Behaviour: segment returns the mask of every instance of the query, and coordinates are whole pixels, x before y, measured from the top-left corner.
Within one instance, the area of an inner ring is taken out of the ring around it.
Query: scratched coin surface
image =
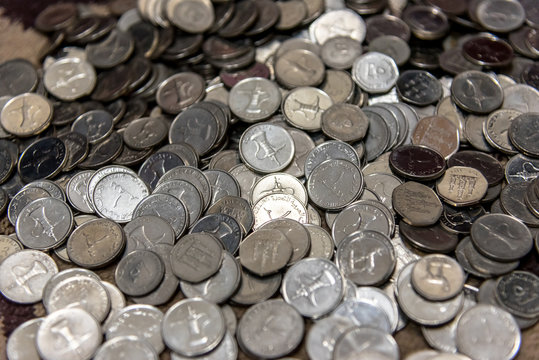
[[[239,252],[241,264],[250,271],[260,276],[266,276],[275,273],[287,265],[293,253],[293,249],[292,245],[285,235],[280,231],[276,229],[261,229],[255,231],[245,238],[241,244]]]
[[[7,298],[15,302],[25,304],[29,304],[41,301],[44,288],[49,279],[53,277],[58,271],[57,265],[51,257],[41,251],[35,250],[22,250],[7,257],[0,265],[0,271],[3,275],[0,279],[0,292]]]
[[[67,101],[72,101],[91,93],[96,83],[96,76],[95,69],[88,62],[76,57],[67,57],[57,61],[47,68],[43,76],[43,83],[49,92],[58,98]]]
[[[352,67],[352,76],[357,85],[363,90],[369,93],[375,94],[380,93],[384,93],[390,90],[396,83],[399,75],[399,70],[394,60],[390,56],[376,52],[369,52],[356,58]]]
[[[121,291],[128,295],[135,296],[139,296],[147,294],[158,286],[164,275],[164,264],[160,257],[154,252],[146,250],[135,250],[121,259],[116,268],[115,273],[115,280],[117,285]]]
[[[412,143],[415,145],[419,145],[426,146],[438,152],[447,159],[449,157],[457,151],[459,147],[459,134],[457,126],[447,118],[440,116],[424,117],[419,121],[414,130],[412,136]]]
[[[287,121],[293,126],[299,129],[307,131],[317,131],[321,129],[321,117],[324,111],[333,105],[333,101],[329,95],[320,89],[306,86],[307,87],[299,87],[292,90],[284,97],[281,107],[281,110]]]

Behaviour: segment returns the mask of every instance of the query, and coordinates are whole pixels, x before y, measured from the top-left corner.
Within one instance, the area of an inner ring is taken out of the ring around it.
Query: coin
[[[179,240],[172,250],[170,259],[173,273],[180,279],[194,283],[206,280],[218,271],[222,263],[223,244],[211,234],[202,232],[204,233],[193,233],[186,235]]]
[[[147,294],[157,287],[163,278],[164,274],[164,264],[158,255],[153,252],[146,250],[135,250],[121,259],[116,268],[115,275],[115,280],[117,285],[126,295],[139,296]],[[144,273],[139,269],[145,269]]]
[[[401,216],[405,222],[413,226],[429,226],[435,224],[442,214],[442,205],[440,200],[436,195],[433,190],[426,186],[416,182],[410,181],[396,187],[392,193],[392,199],[393,207],[397,213]]]
[[[354,62],[352,69],[352,76],[354,80],[364,91],[375,94],[378,93],[384,93],[388,91],[394,86],[398,79],[399,73],[396,63],[392,58],[385,54],[374,52],[369,52],[358,57]]]
[[[51,120],[53,108],[49,101],[41,95],[33,93],[24,93],[14,97],[5,104],[1,110],[0,117],[1,124],[4,130],[13,135],[24,137],[37,134],[45,130],[49,125]]]
[[[465,278],[463,270],[457,262],[449,256],[433,254],[424,257],[415,263],[412,272],[411,279],[413,287],[419,294],[432,301],[443,301],[454,297],[461,292],[464,285]]]

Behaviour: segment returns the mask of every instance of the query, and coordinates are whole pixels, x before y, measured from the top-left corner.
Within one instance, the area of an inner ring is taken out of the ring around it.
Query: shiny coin
[[[60,99],[68,101],[72,101],[91,93],[96,83],[96,74],[93,66],[89,63],[79,58],[71,57],[59,59],[46,69],[43,78],[43,82],[48,91],[55,96]]]
[[[254,219],[253,229],[257,229],[267,222],[275,219],[282,218],[291,219],[303,224],[308,223],[308,215],[306,207],[302,202],[293,196],[288,194],[271,194],[263,197],[256,203],[253,205],[252,212]]]
[[[331,97],[323,91],[317,88],[311,87],[298,87],[289,92],[284,98],[281,106],[281,110],[284,115],[286,120],[293,126],[299,129],[307,131],[317,131],[321,129],[321,117],[324,111],[330,107],[333,103]]]
[[[183,202],[182,202],[175,197],[171,195],[159,193],[155,193],[145,198],[136,205],[132,215],[133,218],[145,215],[151,215],[160,217],[168,222],[173,228],[176,238],[180,237],[184,232],[189,222],[187,210]]]
[[[35,342],[37,332],[44,318],[38,318],[36,319],[29,320],[19,325],[11,334],[7,339],[6,348],[6,353],[9,360],[38,360],[40,359]]]
[[[247,122],[252,123],[263,120],[271,116],[279,107],[281,103],[281,94],[276,84],[269,80],[262,78],[255,77],[242,80],[232,87],[229,97],[229,105],[232,112],[241,119]]]
[[[442,178],[436,183],[436,190],[439,196],[446,202],[453,206],[468,206],[478,203],[486,193],[488,185],[487,181],[483,175],[477,170],[471,167],[455,166],[447,169]]]
[[[218,239],[208,233],[191,233],[181,238],[172,250],[170,259],[173,273],[179,278],[183,280],[196,283],[207,279],[218,271],[222,263],[223,245]]]
[[[465,278],[463,270],[457,262],[448,256],[444,255],[433,254],[424,257],[416,262],[412,271],[411,279],[413,287],[419,294],[432,301],[442,301],[452,298],[461,292],[464,284]]]
[[[399,353],[397,344],[394,338],[390,335],[379,330],[366,327],[362,327],[349,330],[338,339],[335,345],[334,354],[334,358],[341,359],[353,359],[355,356],[376,359],[392,359],[394,360],[399,358]]]
[[[125,294],[135,296],[145,295],[157,287],[163,278],[165,269],[164,264],[160,257],[153,252],[146,250],[136,250],[125,256],[118,264],[115,271],[115,280],[117,285]],[[146,271],[141,271],[143,269]]]
[[[112,360],[122,356],[125,356],[133,359],[158,360],[158,355],[151,345],[146,340],[138,338],[134,336],[120,336],[107,341],[99,348],[94,357],[95,360]]]
[[[25,137],[37,134],[43,131],[49,126],[52,116],[53,107],[49,101],[41,95],[33,93],[24,93],[14,97],[5,104],[1,110],[0,119],[1,124],[4,130],[11,134],[18,136]]]
[[[399,73],[396,63],[392,58],[385,54],[374,52],[369,52],[357,58],[354,63],[352,69],[352,76],[355,82],[365,91],[371,93],[384,93],[388,91],[394,86],[398,79]]]

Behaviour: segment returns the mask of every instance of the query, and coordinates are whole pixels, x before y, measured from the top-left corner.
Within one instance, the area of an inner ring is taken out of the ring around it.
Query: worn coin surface
[[[465,277],[464,272],[459,264],[452,258],[446,255],[437,254],[433,254],[424,257],[415,263],[412,271],[411,278],[412,284],[414,288],[419,294],[432,301],[443,301],[452,298],[461,292],[464,285]]]
[[[323,112],[321,126],[322,130],[328,137],[346,142],[358,141],[364,138],[367,132],[369,124],[369,120],[359,107],[351,104],[341,104],[335,104]]]
[[[163,278],[165,270],[163,262],[159,256],[152,251],[144,250],[135,250],[121,259],[116,268],[115,273],[115,280],[117,285],[126,295],[139,296],[147,294],[158,286]]]
[[[446,202],[451,205],[456,207],[473,205],[480,202],[481,199],[485,196],[488,186],[488,182],[487,181],[480,171],[470,167],[462,166],[454,166],[447,169],[442,178],[436,183],[436,190],[439,196]]]
[[[287,265],[293,253],[293,248],[291,243],[285,235],[277,229],[261,229],[255,231],[245,238],[241,244],[239,252],[241,265],[250,271],[260,276],[266,276],[275,273]]]
[[[1,110],[0,117],[1,124],[4,130],[11,134],[18,136],[25,137],[37,134],[45,130],[50,124],[52,116],[53,108],[50,102],[44,96],[34,93],[23,93],[12,98],[5,104]]]
[[[357,85],[364,91],[375,94],[378,93],[384,93],[390,90],[395,84],[399,76],[399,70],[394,60],[390,56],[376,52],[369,52],[358,57],[354,62],[352,69],[352,76]]]
[[[538,292],[539,286],[539,278],[533,273],[525,271],[514,271],[499,278],[496,285],[496,298],[506,310],[515,315],[530,319],[533,319],[539,316],[539,302],[535,296]]]
[[[38,360],[40,359],[35,342],[37,332],[44,318],[37,318],[26,321],[18,326],[11,334],[8,339],[6,345],[6,354],[10,360]]]
[[[281,110],[287,121],[293,126],[299,129],[307,131],[317,131],[321,129],[321,117],[324,111],[333,105],[333,101],[329,95],[322,90],[312,87],[304,86],[306,87],[298,87],[292,90],[285,96],[281,106]]]
[[[281,94],[276,84],[273,82],[264,78],[256,77],[242,80],[232,87],[229,97],[229,103],[230,109],[233,113],[244,121],[251,123],[263,120],[271,116],[279,107],[281,103]]]
[[[179,240],[172,250],[170,259],[173,273],[180,279],[191,282],[196,283],[207,279],[218,271],[222,263],[223,245],[218,239],[209,233],[201,232],[203,233],[193,233],[186,235]]]
[[[396,187],[392,193],[392,201],[393,209],[402,217],[404,221],[413,226],[429,226],[435,224],[442,214],[443,208],[440,200],[434,191],[427,186],[413,181],[409,181]]]

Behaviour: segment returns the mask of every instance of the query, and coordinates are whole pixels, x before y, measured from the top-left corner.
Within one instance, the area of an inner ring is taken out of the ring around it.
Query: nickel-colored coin
[[[256,203],[253,205],[252,212],[254,216],[254,220],[253,229],[259,229],[261,226],[269,221],[280,218],[284,218],[291,219],[303,224],[308,223],[308,215],[306,207],[302,202],[293,196],[288,194],[271,194],[263,197]]]
[[[92,65],[86,61],[75,57],[67,57],[56,61],[50,66],[46,70],[43,76],[43,82],[48,91],[55,96],[60,99],[68,101],[72,101],[91,93],[96,83],[96,74]]]
[[[115,271],[115,280],[117,285],[126,295],[139,296],[147,294],[157,287],[163,278],[165,270],[163,262],[159,256],[152,251],[144,250],[135,250],[124,257],[118,264]]]
[[[120,336],[107,341],[99,348],[94,357],[95,360],[110,360],[125,356],[131,359],[137,359],[158,360],[158,355],[149,342],[135,336]]]
[[[317,88],[311,87],[298,87],[289,92],[284,98],[281,106],[281,110],[287,121],[293,126],[299,129],[307,131],[317,131],[321,129],[321,117],[324,111],[330,107],[333,103],[329,95]]]
[[[322,118],[322,131],[331,138],[347,142],[358,141],[364,138],[367,132],[369,124],[369,120],[359,107],[351,104],[344,104],[334,104],[323,113]]]
[[[13,135],[24,137],[34,135],[43,131],[49,126],[52,116],[53,107],[49,101],[41,95],[34,93],[24,93],[14,97],[5,104],[1,110],[0,117],[1,124],[4,130]]]
[[[481,114],[489,113],[499,108],[503,101],[503,91],[498,81],[491,75],[479,71],[471,70],[458,74],[452,83],[451,88],[452,98],[458,106],[469,112]]]
[[[416,262],[412,271],[411,279],[413,287],[419,294],[432,301],[443,301],[454,297],[461,292],[464,285],[465,277],[464,273],[460,265],[453,259],[446,255],[433,254],[424,257]]]
[[[514,315],[530,319],[536,319],[539,315],[539,302],[536,297],[539,287],[539,278],[533,273],[525,271],[514,271],[499,278],[496,285],[496,298],[504,308]]]
[[[487,181],[480,171],[470,167],[460,166],[455,166],[447,169],[442,178],[436,183],[436,190],[438,194],[444,201],[453,206],[467,206],[479,203],[486,193],[488,185]]]
[[[282,233],[292,246],[293,253],[288,262],[289,266],[303,258],[308,254],[311,244],[310,235],[304,225],[292,219],[282,218],[278,218],[265,223],[259,230],[272,229],[277,230]]]
[[[217,238],[210,234],[202,232],[203,233],[193,233],[186,235],[179,240],[172,250],[170,259],[173,272],[179,279],[195,283],[206,280],[217,272],[222,264],[223,255],[223,245]]]
[[[26,321],[18,326],[7,339],[6,348],[6,354],[9,360],[38,360],[40,359],[35,342],[37,332],[44,318],[37,318]]]
[[[241,119],[250,123],[257,122],[266,119],[278,110],[281,103],[281,94],[276,84],[269,80],[262,78],[255,77],[242,80],[232,87],[229,97],[229,105],[232,112]]]
[[[392,193],[392,199],[393,209],[402,217],[404,221],[413,226],[429,226],[435,224],[442,214],[443,208],[440,200],[434,191],[427,186],[413,181],[410,181],[396,187]]]
[[[266,276],[277,272],[286,266],[292,256],[293,250],[292,244],[282,232],[276,229],[261,229],[255,231],[244,239],[240,246],[240,261],[243,266],[250,271],[260,276]]]
[[[354,80],[364,91],[375,94],[378,93],[384,93],[388,91],[394,86],[398,79],[399,73],[396,63],[390,56],[381,53],[373,52],[369,52],[355,59],[352,69],[352,76]]]
[[[390,335],[380,330],[367,327],[355,328],[350,329],[337,340],[334,350],[334,358],[341,359],[352,359],[357,356],[359,358],[388,359],[398,359],[399,355],[398,346],[394,338]]]

